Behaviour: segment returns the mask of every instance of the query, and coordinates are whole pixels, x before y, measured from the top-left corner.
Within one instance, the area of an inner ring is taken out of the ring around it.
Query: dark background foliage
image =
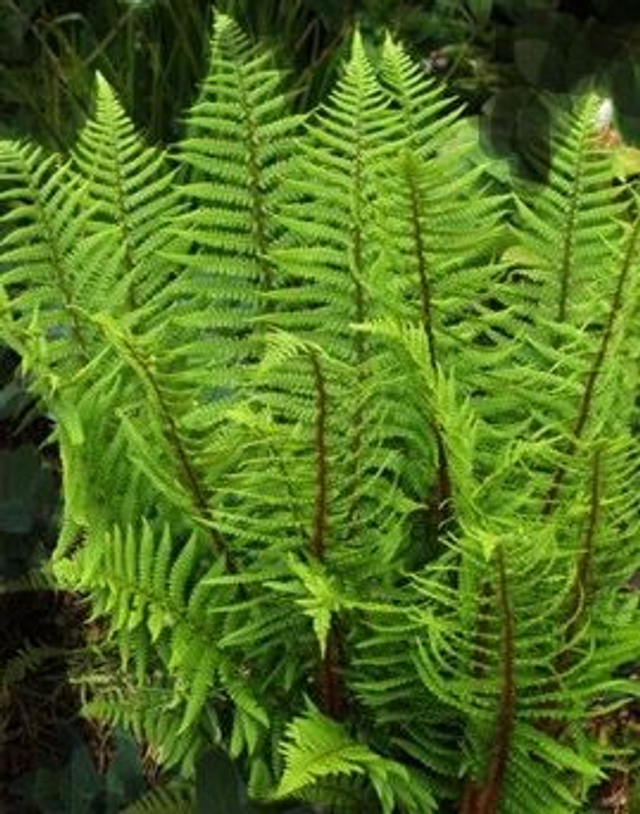
[[[441,76],[479,118],[486,144],[510,158],[518,171],[528,172],[527,155],[534,145],[544,146],[549,123],[538,101],[541,89],[568,95],[593,81],[615,101],[618,127],[629,141],[640,142],[640,4],[635,0],[276,0],[127,0],[0,0],[0,136],[36,138],[50,148],[65,149],[90,109],[94,73],[100,70],[115,88],[137,124],[154,141],[168,143],[179,133],[181,113],[192,99],[205,66],[213,7],[230,14],[254,37],[268,40],[288,68],[296,107],[309,110],[330,88],[354,26],[358,23],[373,52],[387,28],[402,38],[431,74]],[[29,590],[24,576],[35,572],[54,544],[60,499],[58,467],[53,446],[47,443],[52,427],[49,417],[40,414],[19,378],[19,359],[0,347],[0,617],[4,625],[0,658],[0,806],[12,811],[112,811],[141,792],[147,784],[136,746],[117,736],[105,746],[100,734],[77,721],[78,698],[66,680],[67,663],[60,655],[83,650],[81,600],[60,595],[45,586]],[[48,648],[30,665],[25,659],[23,680],[9,684],[7,667],[29,646]],[[250,810],[235,774],[230,788],[236,813]],[[233,776],[233,767],[225,764],[217,770]]]
[[[425,69],[443,76],[475,113],[491,99],[507,92],[512,123],[541,89],[570,93],[588,79],[594,79],[614,96],[623,131],[632,140],[640,135],[637,51],[640,43],[640,8],[635,0],[355,0],[261,0],[218,0],[109,0],[0,0],[0,133],[28,133],[57,148],[67,143],[89,109],[93,73],[99,69],[115,87],[139,125],[155,140],[168,141],[175,136],[182,110],[188,105],[205,65],[211,16],[214,6],[233,15],[252,35],[271,41],[291,69],[299,107],[310,108],[331,84],[350,32],[357,21],[369,41],[379,40],[385,27],[397,33],[425,63]],[[506,100],[500,107],[500,122],[508,117]],[[496,141],[507,150],[516,145]]]

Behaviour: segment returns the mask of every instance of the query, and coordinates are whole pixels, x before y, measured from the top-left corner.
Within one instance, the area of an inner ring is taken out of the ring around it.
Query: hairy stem
[[[494,738],[494,746],[487,773],[486,779],[482,785],[469,781],[466,786],[460,809],[460,814],[498,814],[503,790],[512,739],[517,699],[514,672],[515,650],[515,628],[503,550],[499,548],[497,552],[498,589],[497,598],[501,613],[502,621],[501,654],[501,688],[496,730]]]
[[[429,363],[434,373],[437,369],[437,350],[435,333],[433,327],[433,313],[432,292],[422,222],[423,222],[420,192],[410,154],[406,153],[403,167],[410,194],[412,239],[415,259],[417,263],[418,287],[420,298],[420,322],[427,339]],[[435,531],[436,536],[446,527],[451,519],[451,480],[445,442],[439,426],[434,420],[432,424],[436,443],[436,482],[434,494],[427,502],[430,507],[430,524]]]
[[[319,679],[319,693],[320,709],[327,715],[336,720],[344,720],[347,711],[345,693],[341,673],[341,654],[337,627],[334,619],[328,634],[325,654],[320,664]]]
[[[189,494],[197,514],[206,522],[212,546],[217,555],[222,557],[229,572],[235,572],[236,568],[230,556],[226,542],[218,529],[211,526],[211,513],[205,487],[201,482],[197,472],[191,461],[183,440],[177,423],[166,401],[154,374],[145,360],[141,355],[133,342],[124,340],[128,351],[136,361],[137,366],[144,376],[152,392],[161,413],[168,443],[175,456],[181,481]]]
[[[593,567],[596,537],[601,518],[602,458],[602,449],[598,448],[594,453],[592,461],[589,502],[589,511],[584,531],[581,549],[578,559],[567,611],[568,623],[566,630],[565,643],[556,659],[556,673],[561,674],[570,667],[571,661],[572,640],[579,632],[589,608],[589,601],[592,593]],[[562,724],[554,722],[545,722],[545,727],[557,736],[562,729]],[[558,683],[557,690],[562,689]]]
[[[640,227],[640,217],[636,222],[630,236],[601,338],[592,366],[586,378],[576,420],[572,432],[567,451],[567,456],[573,456],[591,414],[597,384],[602,372],[622,307],[626,284],[633,266]],[[555,510],[561,488],[567,473],[567,466],[561,464],[555,471],[551,485],[543,501],[543,515],[549,515]]]
[[[320,562],[324,562],[326,554],[328,523],[328,467],[327,444],[327,394],[325,377],[317,353],[311,351],[310,356],[313,373],[316,397],[315,444],[315,493],[313,523],[310,544],[310,550],[313,557]],[[346,709],[344,690],[341,675],[341,657],[336,622],[334,618],[329,631],[325,651],[319,666],[318,687],[320,706],[324,713],[336,719],[343,719]]]

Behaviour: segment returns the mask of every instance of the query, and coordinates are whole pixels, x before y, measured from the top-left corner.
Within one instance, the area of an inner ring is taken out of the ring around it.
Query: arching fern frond
[[[143,399],[135,399],[130,406],[120,408],[120,417],[129,441],[131,457],[142,472],[167,499],[196,521],[208,527],[213,551],[231,565],[226,544],[212,514],[212,496],[203,473],[207,465],[205,460],[208,438],[202,430],[189,431],[187,424],[189,413],[197,402],[200,389],[190,372],[185,376],[184,348],[170,349],[160,353],[160,360],[156,355],[164,343],[157,332],[145,335],[143,340],[104,314],[95,318],[119,356],[134,375]]]
[[[407,146],[414,150],[422,159],[429,159],[439,152],[447,150],[447,145],[454,141],[453,133],[460,118],[461,108],[445,93],[444,86],[432,78],[427,78],[423,67],[410,57],[401,45],[387,35],[382,49],[381,68],[381,80],[398,109],[404,133],[408,138]]]
[[[381,174],[378,213],[380,254],[373,269],[371,287],[376,316],[393,317],[401,324],[415,325],[424,336],[423,359],[414,358],[408,366],[428,364],[434,374],[453,367],[461,390],[469,396],[482,387],[483,371],[499,363],[500,352],[490,348],[491,332],[497,330],[500,322],[490,311],[491,296],[501,268],[495,260],[495,243],[500,240],[503,201],[498,196],[480,195],[482,168],[465,168],[457,155],[436,155],[424,160],[408,149],[402,149]],[[403,472],[404,484],[414,499],[423,505],[423,523],[429,527],[428,536],[437,537],[453,519],[451,463],[448,458],[447,442],[435,416],[407,404],[401,412],[393,407],[404,400],[404,391],[419,393],[400,375],[396,384],[377,398],[389,400],[390,414],[385,426],[393,440],[410,450],[421,435],[425,443],[416,466],[405,468],[414,480],[410,485]],[[395,363],[385,358],[383,365],[392,370]],[[431,427],[426,435],[415,427]]]
[[[6,209],[2,222],[12,226],[2,240],[3,286],[2,319],[4,339],[14,346],[41,375],[58,368],[74,371],[90,359],[95,348],[91,333],[78,312],[77,278],[81,272],[73,265],[72,254],[77,244],[85,237],[90,208],[85,189],[78,178],[71,173],[67,162],[55,155],[48,155],[40,148],[3,141],[0,147],[0,170],[2,174],[2,201]]]
[[[164,258],[174,242],[167,228],[179,214],[178,192],[173,183],[174,173],[169,171],[165,157],[159,149],[147,146],[135,129],[106,80],[99,74],[96,81],[95,113],[87,122],[80,134],[73,153],[74,165],[86,182],[88,199],[93,205],[97,222],[93,226],[91,239],[75,261],[87,264],[88,270],[82,281],[83,305],[90,310],[105,310],[120,314],[145,309],[155,294],[161,293],[176,271],[175,265]],[[112,251],[115,243],[119,251]]]
[[[184,300],[180,325],[196,334],[216,363],[212,376],[219,376],[220,395],[232,391],[234,366],[256,358],[257,349],[252,340],[252,319],[266,311],[261,294],[275,286],[273,262],[267,256],[277,230],[273,217],[274,197],[284,167],[291,156],[299,118],[290,115],[284,94],[280,91],[281,73],[273,68],[271,54],[261,47],[252,45],[232,20],[219,13],[215,20],[208,75],[187,120],[188,133],[178,146],[177,158],[188,180],[181,187],[182,198],[190,209],[173,224],[176,232],[189,249],[176,256],[184,269],[174,294]]]
[[[276,793],[279,798],[291,796],[324,779],[334,776],[364,775],[374,788],[379,800],[382,813],[390,814],[398,804],[408,813],[429,812],[435,810],[435,802],[426,783],[420,773],[375,753],[367,746],[350,737],[341,725],[324,716],[310,705],[305,715],[295,720],[287,728],[287,740],[283,746],[285,763],[285,769]]]
[[[572,390],[577,397],[587,377],[615,291],[620,269],[629,265],[619,254],[622,244],[624,203],[616,199],[613,183],[614,174],[609,156],[598,146],[594,136],[594,99],[586,99],[574,117],[568,112],[559,112],[553,136],[553,157],[547,185],[524,185],[517,190],[517,214],[514,245],[507,250],[505,258],[513,265],[505,284],[500,288],[499,297],[505,304],[513,306],[517,321],[513,328],[520,352],[521,382],[513,392],[522,392],[520,414],[526,413],[534,418],[533,429],[540,424],[563,433],[571,432],[564,415],[555,414],[553,404],[566,405]],[[498,373],[507,377],[519,367],[508,366]],[[486,404],[496,417],[498,404],[494,401]],[[532,313],[535,317],[535,332],[529,328]],[[513,389],[507,380],[501,387]]]

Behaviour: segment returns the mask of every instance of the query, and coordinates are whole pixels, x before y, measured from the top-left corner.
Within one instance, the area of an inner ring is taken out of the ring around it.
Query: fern
[[[161,763],[193,779],[200,756],[213,744],[239,763],[251,797],[272,805],[289,798],[317,803],[337,812],[579,812],[597,784],[624,765],[626,755],[598,739],[593,721],[637,699],[637,682],[627,676],[637,657],[638,602],[629,584],[640,568],[638,406],[639,206],[634,187],[615,185],[616,170],[592,132],[594,99],[586,95],[573,108],[548,100],[554,124],[545,186],[514,179],[509,192],[496,191],[490,166],[455,103],[388,37],[375,64],[357,33],[340,80],[325,104],[305,119],[289,115],[284,78],[266,49],[252,44],[229,18],[216,16],[210,67],[180,143],[166,153],[145,144],[103,78],[97,80],[95,109],[70,157],[9,141],[0,146],[3,214],[1,337],[22,355],[27,382],[53,417],[63,468],[64,520],[52,568],[59,583],[86,596],[103,633],[92,670],[85,670],[86,713],[129,728]],[[183,805],[182,796],[159,792],[139,809]]]
[[[73,157],[78,172],[87,182],[88,196],[95,208],[97,222],[95,231],[83,252],[83,262],[87,263],[88,270],[82,286],[78,288],[89,311],[108,310],[112,313],[136,312],[138,306],[153,299],[154,294],[163,290],[176,270],[162,255],[171,247],[169,231],[157,227],[163,223],[171,223],[180,212],[177,192],[165,158],[159,150],[147,146],[139,137],[104,77],[98,76],[94,118],[88,121],[78,138]],[[114,243],[118,245],[119,251],[113,252]]]
[[[324,717],[311,707],[305,716],[296,720],[289,726],[287,734],[289,741],[284,747],[285,769],[276,793],[278,797],[286,797],[331,775],[366,775],[378,795],[384,813],[392,812],[398,802],[404,810],[414,812],[426,812],[434,809],[435,803],[427,784],[423,784],[419,776],[400,764],[375,754],[366,746],[353,741],[336,722]]]
[[[198,331],[197,336],[209,369],[209,387],[219,397],[234,390],[233,368],[257,357],[252,340],[255,318],[264,313],[264,294],[274,286],[274,269],[267,255],[278,231],[274,218],[274,198],[291,153],[299,119],[288,113],[286,97],[280,92],[281,74],[273,67],[270,52],[251,44],[232,20],[219,14],[212,41],[209,72],[187,120],[188,133],[178,147],[178,161],[186,180],[180,192],[189,209],[173,224],[173,230],[184,242],[184,250],[176,256],[183,270],[171,294],[182,301],[183,316],[176,317],[179,327]],[[201,318],[207,312],[215,322],[214,330],[210,318]]]
[[[10,265],[3,276],[3,288],[7,292],[3,304],[3,333],[11,325],[11,335],[41,374],[61,365],[76,369],[90,359],[90,339],[76,308],[78,304],[73,278],[78,273],[70,261],[70,255],[76,243],[86,231],[87,211],[83,212],[84,196],[82,187],[70,171],[68,163],[47,155],[38,147],[4,142],[0,158],[3,181],[3,198],[9,205],[6,220],[17,225],[5,238],[3,246],[3,260]],[[46,336],[46,342],[38,342],[36,336]]]

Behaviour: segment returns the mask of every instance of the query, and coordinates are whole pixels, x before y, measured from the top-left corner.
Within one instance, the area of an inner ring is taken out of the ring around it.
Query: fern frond
[[[321,400],[326,420],[322,435],[328,469],[329,510],[332,528],[341,528],[341,537],[352,542],[360,537],[359,529],[379,529],[387,544],[389,528],[395,527],[393,453],[380,434],[386,418],[374,398],[376,361],[367,336],[354,328],[372,316],[373,303],[371,267],[377,253],[372,214],[380,165],[401,141],[397,118],[368,61],[360,37],[356,33],[345,72],[326,105],[308,125],[281,192],[279,223],[286,234],[270,254],[280,272],[283,285],[268,295],[273,309],[268,321],[320,348],[337,365],[319,373],[304,355],[281,366],[278,381],[264,388],[264,398],[278,420],[296,425],[315,414],[317,430]],[[354,545],[352,567],[366,560]],[[348,460],[340,452],[347,438]],[[319,445],[313,443],[316,463]],[[325,395],[319,400],[319,387]]]
[[[287,242],[272,255],[288,284],[285,290],[274,294],[276,308],[280,297],[290,300],[293,295],[290,287],[295,286],[296,306],[277,316],[282,327],[291,330],[296,324],[296,332],[320,342],[329,353],[339,359],[364,365],[366,358],[361,338],[345,330],[345,325],[362,323],[369,314],[368,297],[368,263],[373,254],[368,214],[375,191],[373,184],[383,157],[390,154],[400,141],[399,124],[366,56],[360,37],[355,35],[351,55],[342,79],[314,121],[308,124],[299,155],[293,163],[283,190],[281,224],[287,231]]]
[[[271,55],[261,47],[252,45],[231,19],[219,13],[215,19],[210,65],[199,98],[188,116],[188,132],[178,147],[178,161],[190,175],[180,191],[190,210],[174,222],[174,231],[189,249],[176,256],[184,270],[173,295],[184,300],[179,325],[195,333],[217,365],[212,370],[212,386],[219,384],[225,394],[234,390],[233,367],[256,357],[253,319],[266,311],[262,293],[275,286],[273,262],[266,256],[278,230],[273,217],[274,195],[291,154],[299,119],[289,114],[285,97],[280,90],[281,74],[273,68]]]
[[[150,299],[163,290],[176,273],[175,265],[163,258],[174,242],[167,228],[179,214],[178,193],[174,184],[174,172],[169,171],[163,154],[159,149],[148,147],[137,133],[111,88],[102,76],[98,75],[96,83],[95,112],[81,132],[73,152],[74,165],[86,182],[89,201],[93,204],[97,222],[93,225],[91,238],[78,252],[75,262],[86,266],[80,288],[84,307],[91,311],[107,311],[118,314],[148,308]]]
[[[404,131],[408,138],[408,144],[422,159],[429,159],[455,141],[453,134],[456,124],[460,121],[461,107],[446,95],[443,84],[425,76],[424,68],[411,58],[401,45],[395,41],[387,34],[382,50],[381,67],[381,77],[383,85],[399,109]]]
[[[609,157],[594,143],[593,122],[593,100],[587,100],[574,118],[568,114],[559,115],[553,138],[553,159],[548,182],[542,189],[537,186],[522,187],[517,198],[518,216],[514,244],[504,256],[513,266],[505,285],[498,290],[503,303],[514,306],[517,321],[513,329],[521,350],[522,379],[533,385],[523,395],[522,407],[536,418],[536,423],[554,427],[556,416],[549,413],[553,403],[566,404],[569,387],[580,389],[587,376],[615,289],[619,265],[625,263],[619,256],[624,230],[622,215],[624,203],[616,199],[612,183],[614,175]],[[544,390],[535,391],[537,382],[536,371],[545,372]],[[534,343],[527,322],[534,309],[536,330]],[[562,345],[570,347],[570,353],[557,354]],[[505,378],[513,368],[505,367]],[[512,387],[507,380],[501,387]],[[487,406],[496,413],[494,403]]]
[[[369,747],[351,738],[339,724],[322,715],[313,707],[309,706],[306,715],[293,721],[287,729],[287,739],[283,746],[285,769],[276,792],[277,798],[285,798],[296,794],[317,782],[332,776],[365,775],[377,793],[383,813],[390,814],[399,803],[406,812],[427,812],[435,810],[435,802],[423,778],[417,773],[400,764],[376,754]]]
[[[131,452],[143,472],[166,497],[184,510],[189,511],[195,519],[209,527],[212,545],[216,553],[227,560],[228,554],[225,543],[211,515],[211,499],[200,468],[207,438],[198,437],[199,432],[189,432],[185,425],[198,394],[191,376],[185,377],[181,364],[183,351],[167,353],[160,363],[148,348],[153,347],[157,350],[161,340],[152,345],[153,334],[147,334],[142,340],[104,314],[95,318],[120,357],[133,372],[143,391],[145,410],[140,421],[141,402],[137,401],[130,407],[131,416],[121,407],[120,412],[131,446]],[[149,430],[153,435],[153,441],[149,437]]]
[[[46,154],[41,148],[3,141],[0,147],[0,169],[3,185],[2,200],[7,208],[2,220],[6,224],[15,224],[2,240],[3,274],[2,330],[4,338],[21,353],[27,364],[42,373],[60,368],[73,371],[91,358],[95,346],[90,332],[76,309],[81,303],[76,291],[77,270],[72,261],[73,249],[85,237],[90,211],[85,189],[78,178],[72,174],[67,163],[58,156]]]

